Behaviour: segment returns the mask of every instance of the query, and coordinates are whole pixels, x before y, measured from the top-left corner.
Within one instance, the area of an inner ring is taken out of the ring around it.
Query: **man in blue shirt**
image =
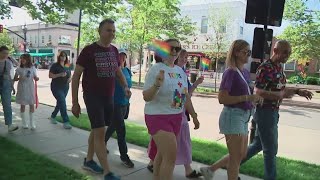
[[[120,153],[120,158],[124,166],[128,167],[129,168],[133,168],[134,166],[133,162],[130,159],[127,153],[128,151],[126,142],[125,138],[126,134],[125,124],[124,119],[128,117],[124,117],[129,113],[129,99],[130,98],[126,97],[125,92],[123,88],[118,80],[116,80],[115,90],[114,97],[114,117],[110,123],[108,127],[105,136],[106,145],[109,139],[116,130],[117,135],[118,145]],[[126,60],[127,56],[125,52],[124,53],[123,51],[119,53],[121,67],[129,88],[133,87],[132,86],[131,75],[132,77],[131,71],[126,66]]]

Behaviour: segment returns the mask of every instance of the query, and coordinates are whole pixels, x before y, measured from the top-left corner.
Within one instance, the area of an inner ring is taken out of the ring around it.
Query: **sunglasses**
[[[247,55],[250,56],[252,55],[252,51],[250,50],[246,50],[248,51],[240,51],[243,52]]]
[[[181,47],[177,47],[171,46],[171,51],[175,50],[176,52],[180,52],[181,51]]]
[[[109,29],[105,30],[109,33],[115,33],[115,30]]]

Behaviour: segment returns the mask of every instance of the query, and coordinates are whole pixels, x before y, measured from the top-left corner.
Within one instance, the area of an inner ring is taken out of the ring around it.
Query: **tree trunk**
[[[216,61],[215,64],[216,62],[215,67],[215,92],[217,92],[217,84],[218,70],[218,66],[219,54],[219,50],[218,50],[216,58]]]
[[[143,54],[142,56],[143,52],[143,46],[141,43],[140,45],[139,49],[140,47],[139,52],[139,77],[138,86],[142,85],[141,84],[141,74],[142,62]]]

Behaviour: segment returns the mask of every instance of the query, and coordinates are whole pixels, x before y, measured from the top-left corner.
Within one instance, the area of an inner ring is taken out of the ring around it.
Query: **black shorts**
[[[114,107],[113,97],[102,96],[100,95],[95,95],[91,93],[84,92],[83,95],[84,100],[91,125],[91,129],[99,128],[107,126],[109,126],[112,119],[113,119],[113,115]]]

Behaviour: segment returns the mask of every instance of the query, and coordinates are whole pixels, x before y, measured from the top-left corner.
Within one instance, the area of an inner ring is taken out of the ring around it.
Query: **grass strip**
[[[280,157],[278,157],[277,162],[278,180],[318,180],[320,176],[320,166],[303,162]],[[211,164],[218,160],[222,157],[228,152],[226,146],[212,141],[198,139],[196,138],[192,138],[192,152],[193,160],[202,163],[207,164]],[[126,122],[126,138],[127,142],[140,146],[144,147],[148,147],[150,137],[146,128],[140,125],[127,121]],[[249,161],[242,165],[240,171],[243,174],[260,178],[263,178],[264,171],[263,160],[263,155],[258,155]],[[90,123],[87,114],[81,114],[78,120],[72,116],[70,117],[70,121],[73,126],[86,130],[90,130]],[[62,120],[60,116],[56,119],[61,122]]]
[[[0,136],[0,179],[7,180],[55,180],[59,179],[68,180],[89,180],[90,177],[80,174],[73,170],[63,166],[56,162],[42,155],[37,154],[25,148],[20,145],[5,138]]]

